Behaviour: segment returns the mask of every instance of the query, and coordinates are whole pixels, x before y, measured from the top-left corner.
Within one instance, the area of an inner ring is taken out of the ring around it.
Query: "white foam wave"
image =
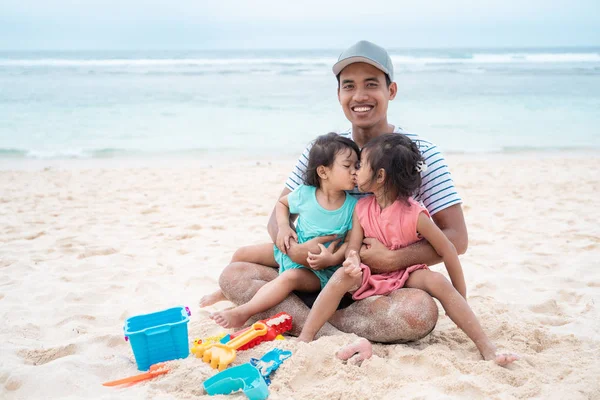
[[[512,53],[510,54],[474,54],[470,57],[466,58],[440,57],[421,57],[399,56],[391,56],[394,65],[419,64],[417,65],[430,64],[501,64],[524,63],[570,63],[593,62],[600,62],[600,54],[596,53],[548,53],[542,54]]]
[[[10,59],[0,60],[0,66],[45,66],[66,67],[89,66],[99,67],[146,66],[205,66],[258,65],[320,65],[318,64],[332,65],[336,60],[332,58],[259,58],[215,59],[210,59],[195,58],[191,59],[87,59],[85,60],[79,59]]]
[[[333,65],[337,59],[328,57],[282,58],[272,57],[270,58],[192,58],[178,59],[174,58],[164,59],[145,58],[139,59],[63,59],[55,58],[33,59],[0,59],[0,66],[11,67],[131,67],[198,66],[202,67],[243,66],[278,66],[312,66]],[[600,63],[600,53],[520,53],[516,52],[499,54],[485,53],[475,53],[469,56],[461,57],[425,57],[402,55],[392,55],[392,59],[395,65],[456,64],[500,64],[523,63]]]

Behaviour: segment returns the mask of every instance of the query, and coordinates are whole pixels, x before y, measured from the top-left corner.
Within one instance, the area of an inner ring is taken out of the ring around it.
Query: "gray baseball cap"
[[[363,62],[371,65],[379,69],[390,77],[390,81],[393,81],[393,65],[390,57],[385,49],[373,43],[364,40],[358,42],[341,53],[337,61],[332,68],[334,73],[336,76],[348,65],[359,62]]]

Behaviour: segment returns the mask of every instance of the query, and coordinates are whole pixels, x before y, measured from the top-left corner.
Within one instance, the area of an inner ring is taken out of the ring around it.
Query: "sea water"
[[[208,154],[273,156],[298,154],[306,143],[319,134],[348,129],[349,125],[337,100],[337,82],[331,70],[339,50],[285,50],[101,52],[0,52],[0,158],[94,158],[166,155],[197,158]],[[389,122],[433,141],[447,152],[512,152],[524,150],[600,149],[600,48],[545,48],[541,49],[391,49],[399,95],[389,105]]]

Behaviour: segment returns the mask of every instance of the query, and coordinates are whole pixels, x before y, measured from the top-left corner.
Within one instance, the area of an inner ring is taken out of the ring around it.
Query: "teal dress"
[[[288,195],[290,214],[298,214],[296,229],[299,244],[317,237],[335,234],[343,241],[347,232],[352,228],[352,216],[357,200],[348,194],[342,206],[335,210],[326,210],[316,201],[316,187],[301,185]],[[334,273],[340,266],[334,266],[318,271],[314,271],[300,264],[295,263],[274,245],[274,257],[280,267],[279,272],[280,274],[289,269],[302,268],[308,269],[315,273],[319,279],[323,288]],[[325,243],[326,248],[330,243]]]

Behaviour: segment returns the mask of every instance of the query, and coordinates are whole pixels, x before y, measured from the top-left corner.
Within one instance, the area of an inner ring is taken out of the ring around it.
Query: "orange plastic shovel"
[[[146,380],[151,379],[159,375],[165,374],[169,372],[169,369],[166,365],[166,363],[158,363],[151,366],[150,367],[148,372],[141,374],[118,380],[103,383],[103,386],[116,386],[131,383],[135,383]]]

